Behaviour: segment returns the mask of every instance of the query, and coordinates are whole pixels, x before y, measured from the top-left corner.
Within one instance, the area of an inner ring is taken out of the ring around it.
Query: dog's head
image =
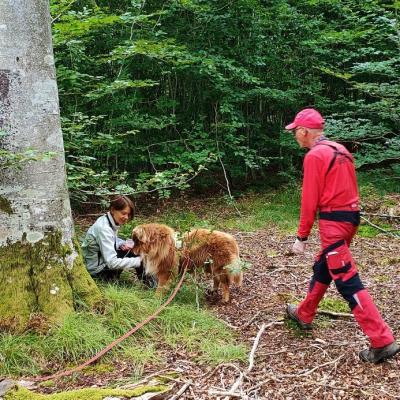
[[[163,248],[169,248],[174,245],[174,233],[173,229],[165,225],[152,223],[153,224],[146,224],[140,225],[134,228],[132,232],[132,239],[134,242],[133,252],[136,254],[147,255],[155,251],[159,252]]]

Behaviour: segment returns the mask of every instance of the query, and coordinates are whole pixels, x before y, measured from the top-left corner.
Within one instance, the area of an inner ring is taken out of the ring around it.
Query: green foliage
[[[76,313],[69,316],[65,319],[62,325],[54,330],[46,339],[43,343],[43,356],[48,360],[53,360],[61,364],[66,361],[75,363],[83,359],[94,355],[112,341],[113,337],[108,328],[102,324],[102,320],[95,315],[91,315],[86,313]]]
[[[378,169],[367,171],[360,172],[358,175],[358,180],[361,190],[364,191],[364,188],[372,185],[377,193],[380,195],[383,195],[387,193],[400,193],[400,165],[393,165],[392,169]]]
[[[397,164],[400,157],[399,127],[400,65],[397,8],[382,1],[350,1],[281,0],[267,3],[257,0],[224,1],[208,0],[175,0],[148,2],[127,1],[95,2],[52,0],[53,31],[70,189],[75,201],[87,200],[90,194],[104,195],[113,191],[135,194],[154,191],[161,197],[169,197],[174,189],[185,190],[194,182],[222,186],[231,185],[240,187],[278,176],[286,184],[300,173],[301,154],[293,140],[282,132],[283,127],[301,107],[316,106],[327,118],[327,134],[346,144],[355,153],[358,167],[390,167]]]

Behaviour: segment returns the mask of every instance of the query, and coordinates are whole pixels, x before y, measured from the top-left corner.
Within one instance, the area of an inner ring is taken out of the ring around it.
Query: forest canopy
[[[155,191],[161,197],[169,196],[173,188],[185,189],[194,182],[204,185],[224,184],[225,180],[240,188],[252,183],[264,181],[286,182],[301,172],[301,153],[283,127],[299,109],[309,106],[318,108],[326,118],[326,132],[330,137],[343,143],[354,153],[359,168],[385,168],[395,174],[400,174],[400,60],[399,1],[254,0],[176,0],[162,1],[128,0],[51,0],[53,36],[70,193],[73,201],[82,201],[94,193],[101,195],[113,190],[129,194]]]

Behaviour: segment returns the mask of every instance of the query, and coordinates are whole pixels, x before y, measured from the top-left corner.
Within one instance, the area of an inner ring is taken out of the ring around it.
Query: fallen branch
[[[362,212],[359,214],[364,215],[375,216],[384,218],[395,219],[400,219],[400,216],[388,214],[382,214],[374,213]]]
[[[228,393],[230,394],[226,394],[224,400],[229,400],[230,397],[232,397],[232,394],[236,394],[236,391],[241,385],[243,381],[243,373],[240,373],[240,374],[239,378],[235,381]],[[239,395],[240,397],[242,396],[240,395]]]
[[[222,319],[219,320],[228,327],[234,330],[236,330],[240,329],[240,327],[233,325],[226,321]]]
[[[249,373],[252,369],[254,365],[254,359],[255,353],[262,335],[265,330],[266,329],[274,325],[282,325],[284,321],[274,321],[268,324],[263,324],[260,329],[257,335],[253,344],[253,346],[249,356],[249,365],[246,372]]]
[[[148,375],[139,381],[131,384],[127,384],[119,387],[121,389],[132,389],[136,387],[146,383],[150,381],[152,378],[161,376],[163,373],[171,371],[176,372],[176,370],[171,370],[170,368],[166,368]]]
[[[254,357],[261,337],[264,331],[268,328],[274,325],[279,325],[283,324],[283,321],[274,321],[266,325],[265,322],[261,327],[254,341],[252,349],[249,355],[249,365],[246,371],[246,374],[250,373],[254,365]],[[235,392],[241,385],[243,381],[244,375],[241,371],[238,380],[236,380],[229,391],[230,392],[226,392],[224,400],[228,400],[230,397],[234,397]]]
[[[240,373],[241,372],[239,368],[235,364],[229,363],[222,363],[217,366],[210,372],[208,374],[204,374],[202,378],[202,379],[207,380],[209,380],[216,372],[216,371],[222,367],[231,367],[235,369]]]
[[[353,314],[349,313],[336,312],[324,310],[318,310],[316,314],[325,315],[336,317],[351,318],[353,318]]]
[[[255,298],[259,297],[259,294],[255,294],[255,295],[250,296],[244,299],[238,303],[240,305],[249,301]]]
[[[394,234],[384,229],[373,223],[365,217],[361,216],[361,220],[362,219],[368,223],[370,225],[382,232],[386,235],[388,235],[396,238],[400,238],[400,235]]]

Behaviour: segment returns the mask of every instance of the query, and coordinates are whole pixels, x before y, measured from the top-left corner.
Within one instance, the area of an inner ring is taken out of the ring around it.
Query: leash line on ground
[[[45,376],[40,376],[30,379],[35,382],[41,382],[62,377],[71,375],[72,373],[80,371],[91,364],[99,359],[117,345],[137,331],[149,322],[154,319],[169,305],[176,295],[182,285],[185,275],[187,268],[187,264],[183,270],[182,275],[178,283],[173,292],[167,300],[150,316],[138,324],[130,330],[120,337],[115,340],[91,358],[83,363],[73,368],[67,370],[61,371],[51,375]]]

